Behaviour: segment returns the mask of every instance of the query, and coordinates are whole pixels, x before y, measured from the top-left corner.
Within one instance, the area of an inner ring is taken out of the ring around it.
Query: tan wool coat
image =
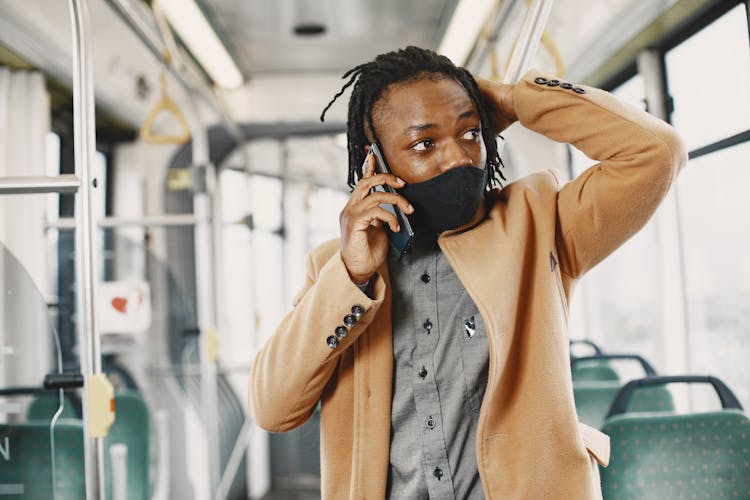
[[[568,301],[577,280],[646,224],[687,159],[684,144],[670,126],[600,90],[581,86],[563,85],[551,76],[531,71],[514,87],[513,100],[522,125],[553,140],[571,144],[599,162],[562,187],[556,174],[549,170],[536,173],[488,194],[489,209],[480,220],[441,235],[438,244],[485,320],[489,347],[489,377],[477,427],[477,463],[486,498],[508,500],[601,499],[596,461],[605,466],[609,455],[608,437],[578,423],[573,397],[567,334]],[[389,273],[383,265],[367,297],[351,282],[341,258],[338,241],[331,241],[310,252],[305,285],[290,312],[257,354],[252,371],[249,393],[250,412],[260,426],[277,433],[293,429],[308,420],[321,401],[321,454],[323,499],[384,499],[389,463],[390,419],[393,361]],[[334,349],[325,341],[356,304],[366,311]]]

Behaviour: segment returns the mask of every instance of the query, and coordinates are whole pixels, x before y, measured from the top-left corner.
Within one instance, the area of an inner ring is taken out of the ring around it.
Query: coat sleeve
[[[334,374],[339,357],[344,350],[351,348],[356,338],[366,329],[385,298],[385,282],[379,275],[372,286],[372,299],[363,293],[350,279],[340,255],[337,242],[332,257],[329,244],[322,245],[329,247],[328,251],[315,250],[308,256],[306,283],[295,299],[294,307],[284,318],[273,335],[266,341],[257,354],[252,367],[249,388],[249,413],[262,428],[274,432],[284,432],[300,426],[310,418],[326,385]],[[364,312],[343,338],[336,337],[335,331],[338,326],[344,326],[343,318],[352,313],[353,306],[361,306]],[[328,341],[332,335],[336,340],[336,347],[330,347]]]
[[[577,278],[598,263],[644,226],[656,209],[687,159],[686,149],[683,142],[671,126],[641,110],[620,101],[605,91],[581,85],[548,84],[553,77],[531,70],[515,87],[513,97],[517,115],[524,126],[558,142],[569,143],[597,162],[559,190],[557,197],[556,244],[562,272],[572,278]]]

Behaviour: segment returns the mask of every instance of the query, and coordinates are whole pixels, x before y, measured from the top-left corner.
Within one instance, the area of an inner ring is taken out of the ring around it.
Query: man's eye
[[[412,146],[412,149],[419,151],[424,151],[433,147],[434,146],[434,142],[430,139],[425,139],[423,140],[418,142]]]
[[[479,139],[481,134],[481,130],[478,128],[472,128],[464,133],[462,136],[462,139],[467,140],[471,140],[475,141]]]

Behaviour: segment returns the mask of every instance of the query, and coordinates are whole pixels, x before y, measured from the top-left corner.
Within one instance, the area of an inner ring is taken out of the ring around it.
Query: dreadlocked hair
[[[486,148],[487,158],[485,169],[487,174],[486,191],[496,186],[503,187],[501,182],[506,180],[501,170],[504,166],[498,153],[496,140],[491,130],[484,99],[473,76],[466,69],[455,66],[448,58],[433,51],[412,46],[403,49],[378,55],[373,61],[356,66],[345,73],[341,79],[349,79],[323,110],[320,117],[322,123],[328,109],[348,88],[354,84],[349,102],[347,128],[348,170],[348,185],[353,189],[357,181],[363,177],[363,165],[366,155],[365,147],[369,144],[366,132],[365,123],[372,133],[373,139],[377,141],[372,119],[372,109],[390,85],[425,78],[444,77],[454,79],[464,88],[476,107],[480,117],[483,140]]]

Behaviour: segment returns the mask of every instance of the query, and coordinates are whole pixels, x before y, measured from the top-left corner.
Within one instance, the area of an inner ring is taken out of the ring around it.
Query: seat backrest
[[[59,419],[55,427],[55,463],[56,485],[53,489],[53,483],[49,421],[39,420],[16,424],[0,424],[0,483],[12,486],[8,491],[15,492],[18,496],[11,494],[2,498],[15,498],[47,500],[79,500],[85,497],[85,480],[83,426],[80,420]]]
[[[609,466],[601,470],[603,496],[608,500],[682,498],[750,498],[750,420],[741,410],[724,410],[715,412],[683,415],[675,414],[621,414],[610,417],[602,429],[611,438],[611,460]]]
[[[148,409],[144,399],[138,391],[129,390],[115,393],[115,421],[111,427],[105,441],[105,450],[114,444],[123,444],[127,446],[127,456],[128,500],[147,500],[149,496],[150,434],[150,423]],[[107,483],[111,490],[111,464],[107,455],[106,465]],[[108,492],[108,499],[112,494]]]
[[[601,361],[584,364],[574,365],[572,372],[572,378],[574,382],[585,381],[619,381],[620,379],[616,371],[605,361]]]
[[[579,420],[585,424],[600,430],[604,424],[607,414],[614,399],[621,387],[620,382],[608,381],[602,382],[573,382],[574,398]],[[663,386],[656,386],[642,389],[634,394],[629,408],[629,412],[667,412],[675,410],[672,396],[668,389]]]

